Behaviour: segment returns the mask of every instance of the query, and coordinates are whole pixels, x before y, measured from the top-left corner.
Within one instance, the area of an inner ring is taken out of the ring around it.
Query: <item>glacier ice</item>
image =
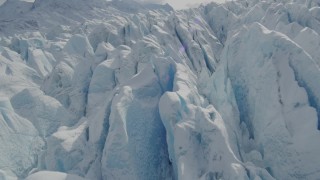
[[[89,179],[93,180],[108,179],[200,179],[317,179],[320,175],[320,164],[318,139],[320,135],[320,55],[318,50],[320,45],[320,2],[316,0],[281,0],[269,1],[247,0],[227,1],[221,4],[211,3],[190,9],[177,11],[166,5],[116,0],[38,0],[34,1],[7,0],[0,8],[0,179],[8,180],[19,179]]]
[[[80,180],[85,179],[81,177],[76,175],[68,174],[59,172],[49,171],[42,171],[33,174],[27,177],[26,180],[41,180],[45,177],[49,180],[67,180],[65,179],[72,180]]]

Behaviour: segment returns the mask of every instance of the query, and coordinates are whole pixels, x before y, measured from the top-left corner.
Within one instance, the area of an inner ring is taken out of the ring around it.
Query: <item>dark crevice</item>
[[[278,92],[278,100],[281,106],[282,115],[283,114],[285,113],[283,111],[284,105],[283,99],[281,93],[280,81],[279,83],[281,76],[281,74],[279,70],[277,70],[277,78],[276,80],[278,88],[277,90]],[[284,123],[287,130],[290,135],[293,136],[292,132],[290,131],[287,123],[285,119],[284,122]]]
[[[10,67],[7,65],[6,68],[5,72],[7,76],[8,75],[13,75],[13,73]]]
[[[251,178],[250,171],[248,168],[244,167],[244,168],[246,172],[247,177],[250,179],[251,179],[250,176]]]
[[[175,67],[171,64],[169,68],[169,77],[170,77],[169,81],[167,85],[167,91],[173,91],[174,84],[174,80],[176,71]]]
[[[85,136],[87,142],[89,139],[89,128],[87,127],[85,131]]]
[[[126,27],[123,27],[122,31],[123,37],[123,44],[126,45]]]
[[[280,77],[281,77],[280,71],[277,71],[277,80],[276,80],[278,87],[278,91],[277,89],[278,93],[278,98],[279,102],[283,107],[284,104],[282,99],[281,92],[280,82],[278,81],[280,81]]]
[[[116,87],[119,83],[119,82],[116,76],[116,70],[113,70],[113,80]]]
[[[183,47],[187,56],[191,63],[193,68],[191,68],[195,70],[195,67],[193,59],[190,54],[189,50],[187,49],[189,49],[187,44],[185,43],[184,42],[180,35],[179,34],[176,27],[175,28],[175,32],[177,37],[179,41]]]
[[[307,93],[308,99],[309,102],[311,107],[315,108],[315,109],[317,113],[317,120],[318,122],[317,129],[320,130],[320,105],[318,100],[314,93],[308,85],[299,75],[299,74],[296,69],[292,64],[291,59],[289,59],[289,67],[293,70],[295,78],[295,79],[298,83],[299,86],[305,89],[306,93]]]
[[[243,85],[233,85],[234,92],[236,100],[237,105],[239,110],[240,116],[240,124],[244,123],[249,133],[249,139],[254,139],[254,129],[253,125],[249,116],[250,114],[249,103],[247,102],[248,100],[248,88]]]
[[[274,178],[275,177],[273,171],[271,167],[267,167],[266,169],[269,174]]]
[[[166,83],[164,84],[160,82],[162,82],[162,78],[160,77],[158,68],[156,68],[155,67],[154,72],[158,79],[159,85],[161,89],[161,90],[163,93],[168,91],[171,92],[173,91],[173,87],[174,79],[176,71],[174,65],[170,64],[169,69],[167,76]]]
[[[199,45],[202,51],[202,53],[204,57],[205,63],[208,70],[210,71],[211,75],[214,73],[215,69],[210,62],[210,60],[207,53],[200,42],[198,40],[197,42]]]
[[[136,62],[134,67],[135,71],[134,75],[135,74],[138,74],[138,67],[139,63],[137,62]]]
[[[89,75],[87,85],[86,83],[84,90],[83,88],[84,98],[84,105],[85,105],[84,109],[83,116],[86,116],[87,114],[87,108],[88,100],[89,88],[92,76],[93,76],[93,70],[91,65],[90,68],[90,73]]]
[[[84,96],[84,107],[85,105],[83,112],[83,116],[86,116],[87,114],[87,109],[88,95],[88,88],[86,88],[83,90]]]
[[[101,137],[98,142],[98,147],[101,152],[102,152],[107,138],[108,132],[109,134],[109,129],[110,125],[109,124],[109,120],[111,112],[111,108],[114,96],[113,96],[111,100],[108,103],[105,110],[103,124],[103,129]]]
[[[287,16],[288,22],[291,23],[293,22],[291,16],[289,12],[288,11]]]
[[[248,101],[249,90],[244,79],[243,79],[238,75],[235,77],[231,75],[231,71],[229,69],[229,62],[227,58],[227,60],[226,73],[230,80],[236,101],[237,106],[239,111],[240,119],[239,126],[240,124],[240,127],[243,122],[245,124],[249,134],[249,139],[254,139],[254,128],[250,117],[250,109]],[[229,47],[227,47],[227,52],[229,51]]]

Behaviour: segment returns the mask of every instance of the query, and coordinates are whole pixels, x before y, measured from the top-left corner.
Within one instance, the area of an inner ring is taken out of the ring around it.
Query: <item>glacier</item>
[[[131,0],[37,0],[33,1],[15,0],[6,0],[0,7],[0,180],[36,179],[75,180],[86,179],[90,180],[137,179],[193,180],[236,179],[242,180],[303,179],[318,179],[320,175],[320,144],[320,98],[320,0],[276,0],[272,1],[242,0],[230,1],[220,4],[214,2],[191,9],[175,10],[169,5],[154,4]]]

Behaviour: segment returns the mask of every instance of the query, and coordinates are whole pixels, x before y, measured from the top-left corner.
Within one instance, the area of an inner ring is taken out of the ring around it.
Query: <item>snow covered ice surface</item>
[[[169,5],[143,4],[134,1],[76,0],[38,0],[34,1],[7,0],[0,9],[0,180],[16,180],[20,179],[35,180],[45,179],[64,180],[127,180],[170,180],[259,179],[319,179],[320,175],[320,35],[320,0],[279,0],[269,1],[247,0],[228,1],[223,4],[212,3],[192,9],[175,11]]]

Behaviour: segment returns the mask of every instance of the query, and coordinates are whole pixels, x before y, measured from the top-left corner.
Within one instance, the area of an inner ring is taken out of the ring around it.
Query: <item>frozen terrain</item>
[[[60,180],[198,180],[228,179],[233,180],[316,179],[320,177],[320,14],[320,0],[276,0],[272,1],[240,0],[218,4],[213,3],[193,9],[176,11],[168,5],[149,4],[118,0],[39,0],[33,1],[7,0],[0,9],[0,180],[16,180],[20,179],[35,180],[49,179]]]

